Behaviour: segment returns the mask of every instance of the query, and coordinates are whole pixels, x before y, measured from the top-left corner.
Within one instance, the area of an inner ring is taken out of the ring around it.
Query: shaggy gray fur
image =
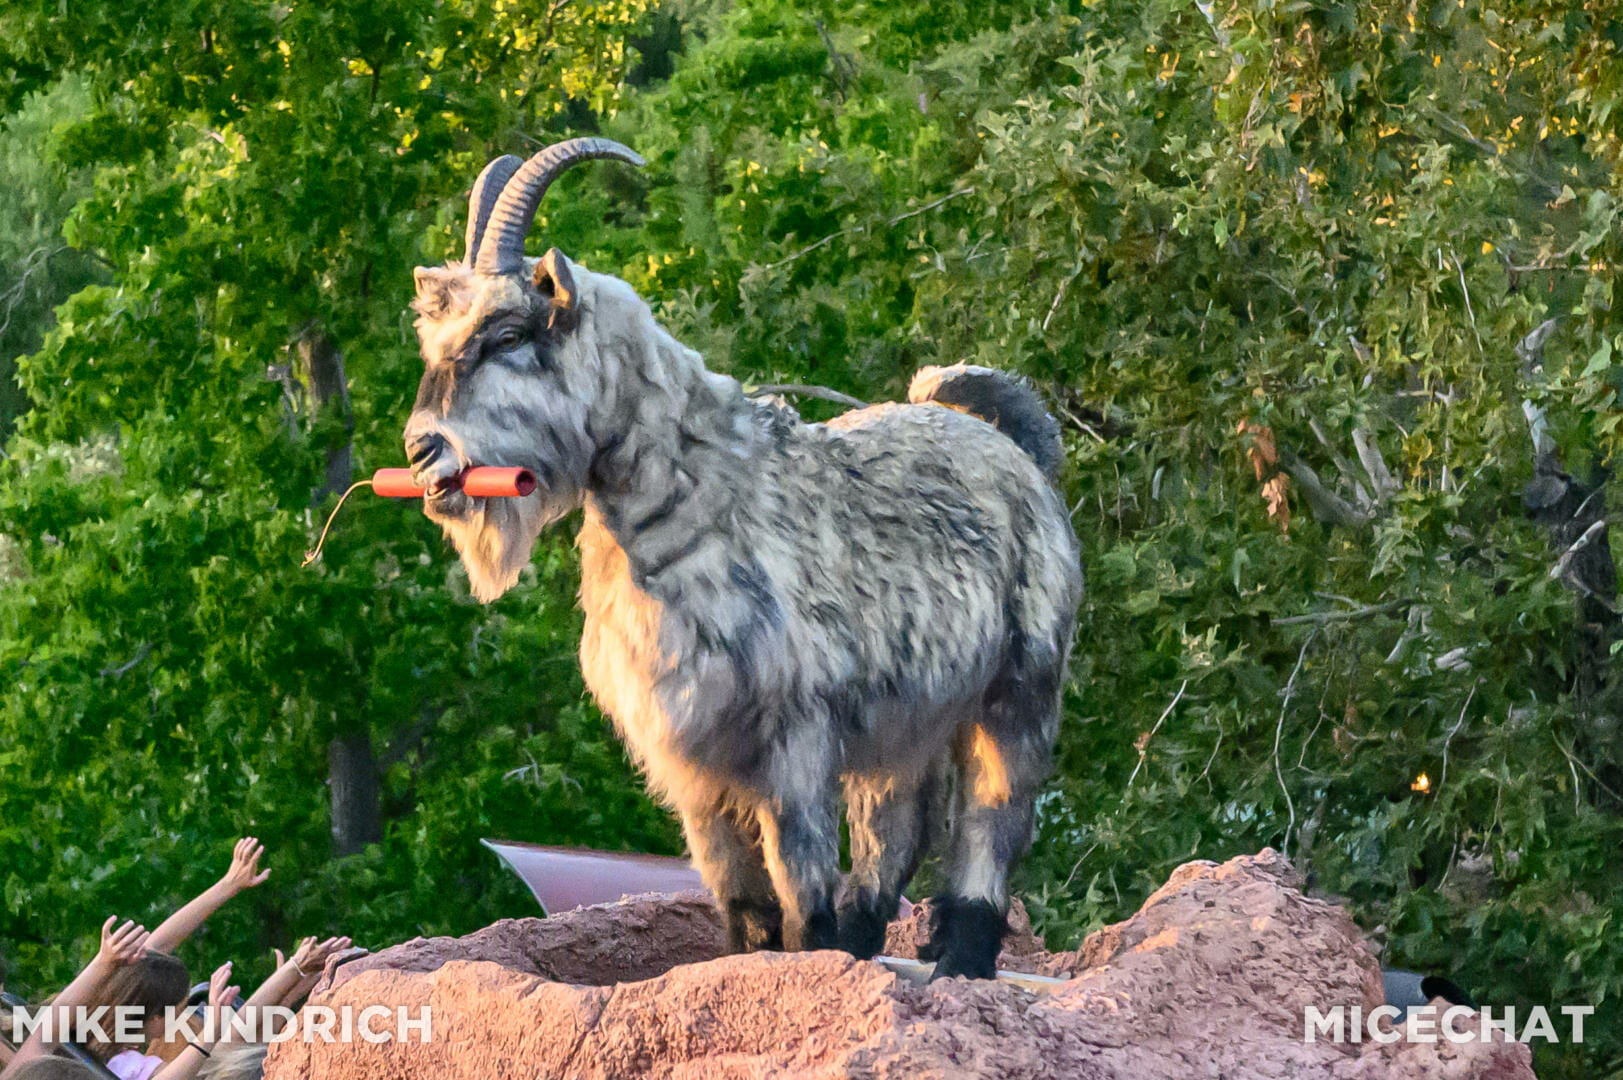
[[[408,456],[425,486],[447,485],[424,504],[458,547],[477,595],[489,601],[513,585],[543,526],[580,507],[584,676],[658,795],[680,812],[693,857],[723,907],[733,948],[842,946],[870,956],[933,833],[946,829],[949,895],[966,913],[945,935],[938,974],[991,974],[1010,866],[1029,845],[1033,800],[1048,768],[1081,580],[1077,543],[1063,503],[1043,472],[1056,464],[1055,427],[1029,387],[983,368],[927,373],[913,395],[987,413],[1004,427],[938,404],[881,404],[808,425],[787,409],[752,401],[664,331],[624,281],[586,271],[553,251],[519,275],[481,275],[460,264],[418,269],[416,311],[426,370],[406,435]],[[455,488],[455,477],[471,465],[526,466],[539,477],[539,491],[525,499],[472,499]],[[853,863],[836,921],[840,789],[847,801]]]

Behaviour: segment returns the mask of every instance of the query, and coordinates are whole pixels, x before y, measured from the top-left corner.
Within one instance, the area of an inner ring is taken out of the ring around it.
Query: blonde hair
[[[199,1080],[260,1080],[263,1074],[268,1045],[261,1043],[240,1043],[217,1047],[213,1053],[203,1064],[198,1074]]]

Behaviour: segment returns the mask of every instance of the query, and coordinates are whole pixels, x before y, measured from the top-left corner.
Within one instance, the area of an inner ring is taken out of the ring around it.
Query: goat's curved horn
[[[507,182],[490,214],[487,229],[490,243],[480,242],[475,269],[484,274],[521,273],[523,266],[523,244],[541,199],[554,179],[573,164],[590,159],[613,158],[641,167],[645,160],[629,148],[608,139],[587,137],[572,139],[551,145],[531,157]]]
[[[480,241],[496,202],[510,179],[524,163],[519,157],[509,154],[490,161],[480,174],[471,191],[465,245],[464,264],[472,265],[477,257]]]

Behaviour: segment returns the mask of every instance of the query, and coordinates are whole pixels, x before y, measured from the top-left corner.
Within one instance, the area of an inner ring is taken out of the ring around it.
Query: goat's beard
[[[565,394],[550,398],[509,394],[505,400],[511,415],[496,413],[493,419],[506,422],[481,425],[478,417],[438,428],[453,448],[444,465],[430,470],[437,476],[482,464],[529,468],[539,484],[529,496],[471,497],[459,489],[425,500],[424,509],[452,541],[468,573],[473,595],[482,602],[492,602],[513,587],[529,560],[540,532],[583,504],[593,448],[586,432],[585,407]]]
[[[554,506],[555,500],[542,491],[528,496],[468,500],[474,504],[466,513],[454,515],[436,513],[432,503],[428,508],[429,516],[438,522],[455,547],[468,573],[471,591],[479,601],[486,603],[496,600],[513,586],[528,563],[540,532],[568,510]],[[455,498],[470,498],[456,493]]]

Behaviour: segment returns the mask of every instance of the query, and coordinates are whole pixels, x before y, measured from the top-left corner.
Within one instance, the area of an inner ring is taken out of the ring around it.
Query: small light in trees
[[[1431,783],[1428,776],[1425,772],[1421,772],[1410,785],[1410,790],[1424,794],[1429,794]]]

